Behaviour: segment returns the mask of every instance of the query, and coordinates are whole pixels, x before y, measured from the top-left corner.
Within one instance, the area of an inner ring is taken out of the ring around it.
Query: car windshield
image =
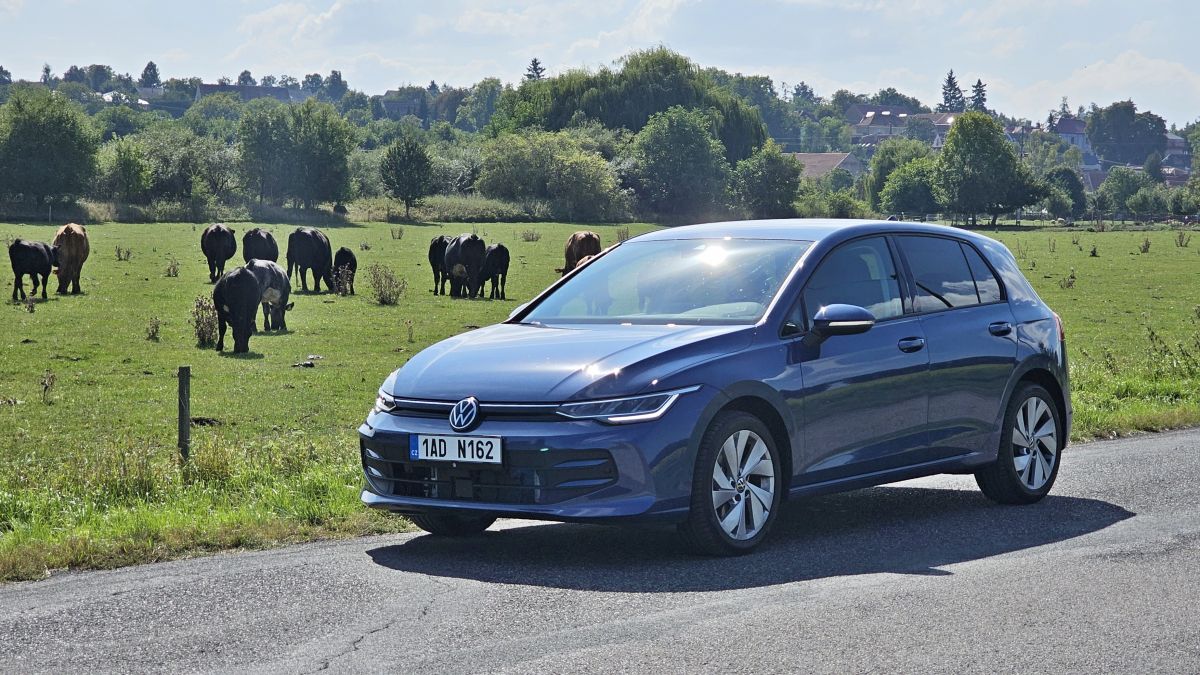
[[[522,322],[531,323],[751,324],[759,320],[799,259],[812,242],[791,240],[739,239],[684,239],[674,240],[631,241],[616,248],[579,271],[529,312]]]

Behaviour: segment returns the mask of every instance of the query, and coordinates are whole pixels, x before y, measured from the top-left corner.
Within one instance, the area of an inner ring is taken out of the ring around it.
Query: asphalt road
[[[401,535],[218,556],[103,572],[63,574],[38,582],[0,586],[0,672],[56,671],[467,672],[786,672],[1200,672],[1200,430],[1069,447],[1054,494],[1034,507],[998,507],[983,499],[968,477],[939,477],[792,504],[762,551],[738,559],[704,559],[681,554],[669,532],[507,521],[479,539],[449,540]]]

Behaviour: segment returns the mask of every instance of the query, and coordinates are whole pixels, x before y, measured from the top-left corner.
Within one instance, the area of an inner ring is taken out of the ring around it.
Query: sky
[[[0,0],[0,63],[18,79],[37,79],[45,62],[59,75],[71,64],[104,63],[136,77],[149,59],[156,62],[164,78],[198,76],[209,82],[249,69],[255,76],[340,71],[352,88],[374,94],[405,84],[447,83],[461,87],[493,75],[506,82],[518,82],[531,58],[537,57],[552,74],[570,69],[607,67],[629,51],[662,45],[683,53],[701,66],[772,77],[777,86],[805,81],[824,97],[841,88],[868,94],[890,85],[932,106],[941,100],[940,84],[951,68],[966,91],[979,78],[987,85],[989,108],[1039,121],[1066,96],[1072,108],[1128,99],[1180,126],[1200,118],[1200,52],[1194,45],[1200,10],[1197,0],[479,0],[298,0],[283,2],[252,0],[162,1]]]

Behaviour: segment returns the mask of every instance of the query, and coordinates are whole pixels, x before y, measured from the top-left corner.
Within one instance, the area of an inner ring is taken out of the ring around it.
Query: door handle
[[[995,336],[1006,336],[1012,332],[1012,324],[1006,321],[1005,321],[991,323],[988,327],[988,329],[991,334]]]
[[[925,345],[925,339],[920,337],[909,337],[898,341],[897,346],[902,352],[911,353],[921,350]]]

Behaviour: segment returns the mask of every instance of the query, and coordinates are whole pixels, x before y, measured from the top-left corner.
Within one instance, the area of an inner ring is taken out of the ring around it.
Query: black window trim
[[[909,233],[889,233],[889,237],[922,237],[944,239],[963,245],[969,246],[976,252],[992,274],[996,281],[1000,291],[1001,300],[957,307],[951,307],[928,311],[918,311],[915,306],[916,293],[915,278],[906,255],[898,242],[895,242],[897,252],[903,261],[905,273],[909,286],[909,290],[913,296],[913,314],[919,316],[934,315],[947,312],[1008,303],[1007,291],[1001,279],[988,259],[974,245],[967,241],[956,237],[939,234]],[[970,269],[970,263],[964,253],[964,262],[976,285],[978,298],[977,281]]]
[[[869,238],[882,238],[892,258],[893,266],[896,275],[902,303],[902,311],[900,315],[876,321],[877,324],[915,317],[915,296],[908,285],[910,281],[900,258],[901,254],[896,243],[892,241],[893,232],[881,232],[861,235],[839,243],[823,256],[796,295],[779,328],[779,338],[788,341],[802,338],[810,332],[811,317],[808,308],[804,306],[804,293],[810,281],[820,270],[829,257],[844,246]],[[792,316],[798,306],[803,308],[802,314],[803,322],[800,332],[787,335],[783,335],[783,327],[787,322],[786,318]]]

